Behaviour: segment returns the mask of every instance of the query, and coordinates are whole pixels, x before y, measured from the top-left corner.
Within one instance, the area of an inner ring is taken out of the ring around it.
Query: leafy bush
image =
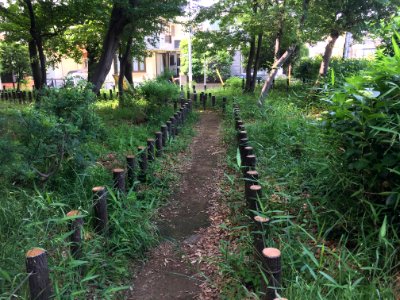
[[[332,58],[329,66],[330,70],[333,70],[335,77],[338,81],[343,81],[345,77],[347,77],[358,73],[358,72],[367,68],[370,62],[369,60],[365,59],[350,59]],[[303,80],[303,82],[311,81],[315,81],[317,79],[322,58],[321,55],[313,58],[303,58],[295,65],[294,70],[294,76],[298,78]]]
[[[166,99],[170,99],[169,100],[178,98],[179,94],[179,87],[167,81],[158,79],[159,80],[148,80],[143,83],[139,87],[137,92],[139,97],[143,99],[148,102],[148,110],[152,111],[157,108],[164,103]]]
[[[84,168],[87,163],[87,158],[90,154],[90,149],[82,146],[86,143],[95,138],[102,133],[102,126],[100,120],[93,110],[92,105],[97,97],[88,89],[70,88],[46,90],[37,107],[32,107],[21,112],[15,120],[15,128],[8,134],[4,133],[4,141],[11,141],[6,143],[1,143],[0,147],[3,153],[9,149],[14,148],[13,154],[14,159],[0,158],[3,163],[8,165],[8,169],[13,168],[14,171],[3,175],[11,179],[16,176],[21,180],[34,179],[38,174],[42,180],[47,180],[61,170],[66,171],[78,168]]]
[[[242,79],[238,77],[231,77],[227,79],[225,83],[225,86],[228,87],[235,89],[241,89],[242,87]]]
[[[343,155],[347,163],[347,168],[354,172],[355,192],[364,194],[370,198],[376,198],[380,195],[386,197],[386,204],[398,206],[400,187],[400,105],[399,99],[400,95],[400,48],[394,43],[395,56],[385,56],[381,53],[376,61],[371,65],[369,69],[360,75],[348,78],[343,86],[337,90],[329,100],[331,112],[326,117],[328,127],[340,133],[343,150]]]

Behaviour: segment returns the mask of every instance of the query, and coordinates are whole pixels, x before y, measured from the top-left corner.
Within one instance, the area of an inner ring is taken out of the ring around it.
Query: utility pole
[[[192,23],[191,25],[192,19],[192,0],[190,0],[189,3],[189,29],[188,48],[188,56],[189,68],[188,72],[189,82],[188,81],[189,88],[192,84]]]

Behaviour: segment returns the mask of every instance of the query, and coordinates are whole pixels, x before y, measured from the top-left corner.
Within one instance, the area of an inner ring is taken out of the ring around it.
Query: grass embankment
[[[196,121],[196,115],[191,116],[177,139],[169,143],[164,156],[149,165],[148,180],[146,184],[140,184],[137,192],[131,190],[125,195],[120,195],[109,189],[108,206],[110,228],[108,237],[95,234],[93,227],[92,187],[102,185],[112,187],[111,167],[125,167],[125,154],[136,153],[137,146],[146,145],[146,138],[154,138],[154,133],[172,115],[173,107],[163,107],[157,112],[149,116],[147,122],[137,125],[135,119],[135,113],[130,109],[117,109],[115,101],[96,102],[94,109],[100,116],[104,127],[103,134],[85,145],[90,151],[90,156],[81,158],[89,164],[84,171],[76,169],[66,173],[61,168],[58,175],[48,181],[28,180],[23,182],[13,181],[0,185],[0,299],[29,298],[25,262],[25,252],[32,247],[41,247],[47,250],[52,281],[57,299],[85,299],[92,298],[105,299],[119,297],[116,293],[122,289],[127,289],[131,275],[132,260],[144,258],[146,250],[157,243],[157,231],[152,222],[158,207],[163,204],[170,194],[174,183],[179,179],[174,169],[178,153],[185,148],[193,134],[191,126]],[[69,237],[67,213],[77,208],[84,216],[84,234],[83,257],[79,260],[72,259],[69,253]],[[21,112],[28,112],[33,107],[0,103],[0,116],[3,126],[0,133],[9,137],[21,125]],[[9,156],[16,161],[16,166],[21,167],[21,156],[15,157]],[[18,139],[17,134],[13,139]]]
[[[288,93],[276,90],[271,93],[265,107],[261,109],[257,106],[255,97],[242,95],[240,90],[229,89],[218,92],[228,97],[240,106],[241,115],[257,158],[257,166],[263,191],[260,214],[271,219],[264,246],[279,248],[282,253],[283,275],[281,296],[290,299],[395,299],[398,238],[394,229],[383,221],[383,216],[378,214],[379,206],[372,203],[359,194],[351,195],[352,178],[357,174],[346,172],[341,157],[342,150],[338,145],[335,134],[325,129],[319,115],[321,109],[306,102],[300,91]],[[232,171],[227,177],[231,179],[230,202],[232,212],[229,229],[237,241],[223,244],[221,248],[225,260],[220,264],[220,269],[226,277],[226,284],[222,286],[223,297],[233,299],[261,296],[259,286],[262,279],[259,263],[254,259],[249,228],[244,226],[249,224],[243,202],[243,182],[237,170],[236,151],[236,138],[230,104],[225,120],[226,141],[230,146],[227,159]]]

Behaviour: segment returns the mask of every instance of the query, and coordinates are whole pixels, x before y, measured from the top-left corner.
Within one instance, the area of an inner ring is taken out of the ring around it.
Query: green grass
[[[173,184],[180,178],[173,168],[177,163],[177,154],[185,149],[194,133],[191,127],[198,117],[195,113],[190,117],[178,138],[170,142],[163,157],[151,164],[147,183],[141,185],[138,191],[131,190],[125,195],[116,194],[110,189],[108,200],[110,227],[110,234],[106,237],[96,234],[93,229],[93,213],[91,187],[101,185],[112,187],[111,166],[125,166],[125,154],[137,152],[137,146],[146,144],[146,138],[154,137],[154,134],[172,113],[173,109],[165,107],[148,118],[147,122],[138,125],[131,120],[135,118],[135,113],[126,109],[118,109],[112,101],[98,103],[96,108],[104,122],[105,134],[86,145],[93,157],[89,158],[89,165],[84,171],[76,170],[66,172],[62,171],[49,183],[34,181],[21,185],[13,183],[0,185],[0,299],[7,299],[11,297],[28,298],[27,275],[25,269],[25,253],[32,247],[41,247],[47,250],[52,281],[56,299],[85,299],[89,298],[108,299],[121,299],[132,278],[132,266],[135,260],[145,259],[146,251],[158,243],[158,233],[153,223],[159,207],[164,204],[172,191]],[[79,260],[73,260],[69,254],[69,237],[67,212],[78,208],[84,217],[84,232],[83,257]],[[2,134],[13,132],[13,128],[19,125],[19,110],[28,110],[32,107],[0,103],[1,107],[0,117],[7,126]],[[103,159],[109,158],[109,154],[114,154],[106,169]]]
[[[357,175],[346,172],[340,157],[340,149],[333,134],[328,134],[319,118],[319,108],[304,103],[297,88],[289,94],[276,90],[271,93],[265,107],[261,111],[256,104],[256,98],[233,90],[219,91],[240,106],[241,112],[251,144],[255,149],[257,157],[257,166],[263,191],[259,214],[267,216],[272,220],[265,242],[265,246],[278,248],[282,251],[283,273],[283,288],[280,294],[289,299],[395,299],[395,273],[398,266],[398,248],[399,240],[395,229],[385,223],[379,212],[383,209],[358,195],[351,195],[352,179]],[[260,271],[256,277],[250,275],[260,268],[252,262],[251,254],[246,265],[240,268],[250,270],[239,276],[242,280],[235,274],[237,284],[229,286],[229,297],[239,299],[254,292],[260,296],[259,284],[262,277]],[[225,123],[226,141],[233,145],[229,148],[227,160],[232,169],[236,168],[236,148],[232,112],[232,101],[230,101]],[[242,240],[247,240],[243,235],[250,235],[249,231],[237,230],[235,226],[249,224],[248,220],[236,217],[239,212],[245,213],[244,207],[241,211],[235,201],[233,207],[235,221],[230,230]],[[249,255],[250,243],[244,242],[239,251],[228,247],[238,258],[243,254]],[[221,270],[229,270],[239,262],[227,259]],[[243,184],[238,175],[234,184],[237,190]]]

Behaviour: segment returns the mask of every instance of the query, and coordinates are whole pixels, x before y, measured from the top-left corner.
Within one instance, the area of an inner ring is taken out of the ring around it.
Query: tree
[[[27,47],[17,43],[6,43],[4,42],[0,44],[0,55],[2,68],[1,73],[8,73],[12,75],[14,84],[14,75],[17,83],[17,89],[19,92],[21,82],[24,78],[26,76],[30,74],[29,70],[30,71],[28,50]]]
[[[164,0],[160,1],[152,0],[145,0],[141,1],[135,0],[127,1],[114,1],[108,26],[102,45],[102,49],[99,61],[97,65],[90,81],[93,85],[93,90],[97,93],[100,89],[110,69],[113,58],[118,48],[125,29],[130,23],[133,37],[136,35],[143,36],[142,32],[146,30],[149,25],[153,28],[161,26],[182,12],[182,8],[186,1],[184,0]],[[141,42],[145,43],[145,39]]]
[[[360,39],[369,31],[373,30],[372,25],[389,18],[398,8],[400,4],[400,0],[355,0],[351,1],[343,0],[336,1],[316,0],[310,6],[310,13],[314,18],[318,18],[319,30],[328,36],[327,43],[319,71],[319,76],[326,76],[328,69],[334,46],[338,38],[346,32],[351,32],[355,39]]]

